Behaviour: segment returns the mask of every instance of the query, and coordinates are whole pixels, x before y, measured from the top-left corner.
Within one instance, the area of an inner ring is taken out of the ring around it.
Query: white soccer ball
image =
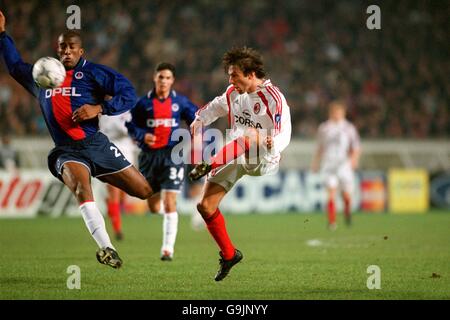
[[[58,87],[62,84],[64,80],[66,75],[66,71],[62,63],[58,60],[52,57],[42,57],[36,61],[33,67],[32,74],[34,80],[40,88],[54,88]]]

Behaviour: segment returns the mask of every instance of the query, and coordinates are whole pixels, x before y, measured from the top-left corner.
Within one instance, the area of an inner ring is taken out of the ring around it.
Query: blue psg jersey
[[[108,67],[90,62],[81,57],[74,69],[67,70],[65,80],[60,87],[52,89],[42,89],[37,86],[32,76],[32,65],[23,62],[11,38],[4,31],[0,36],[0,51],[3,56],[10,74],[17,81],[34,96],[39,99],[41,110],[50,133],[56,145],[61,145],[74,140],[81,140],[98,132],[98,117],[76,124],[72,119],[73,112],[85,104],[95,105],[102,104],[103,114],[114,115],[122,113],[132,108],[136,102],[136,95],[132,84],[122,75]],[[112,96],[112,100],[104,101],[106,95]]]
[[[142,150],[148,150],[172,147],[179,142],[171,139],[172,133],[179,128],[183,119],[189,126],[195,118],[195,113],[199,108],[186,97],[171,89],[169,96],[164,99],[158,99],[153,90],[146,95],[140,98],[131,112],[132,116],[132,121],[126,124],[130,135],[138,142],[139,146]],[[144,139],[146,132],[155,135],[156,139],[155,143],[149,146],[144,143]]]

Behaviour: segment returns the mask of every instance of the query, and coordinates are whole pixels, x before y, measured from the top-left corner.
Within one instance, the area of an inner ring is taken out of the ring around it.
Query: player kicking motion
[[[51,173],[58,178],[69,188],[76,198],[83,218],[88,229],[99,247],[96,254],[98,262],[117,268],[122,265],[122,261],[111,242],[106,230],[104,220],[94,200],[90,182],[91,176],[122,189],[131,195],[144,199],[150,197],[153,191],[145,179],[124,157],[116,146],[109,141],[107,137],[98,131],[98,117],[100,113],[111,115],[120,114],[132,108],[136,101],[135,89],[126,78],[108,67],[87,61],[82,56],[84,52],[80,35],[74,31],[66,31],[57,38],[57,53],[66,70],[66,77],[61,87],[70,89],[61,94],[61,90],[39,89],[32,78],[32,65],[22,61],[12,39],[5,31],[5,17],[0,10],[0,50],[11,76],[34,96],[39,99],[41,109],[50,133],[56,145],[49,153],[48,164]],[[104,101],[106,95],[112,96],[112,100]]]
[[[178,225],[178,216],[176,204],[176,198],[181,189],[184,177],[184,165],[174,163],[171,159],[172,149],[178,142],[171,139],[172,133],[180,127],[183,119],[189,126],[195,118],[195,112],[199,109],[190,100],[172,89],[175,79],[175,67],[169,63],[161,63],[155,68],[154,79],[154,89],[140,99],[135,108],[131,111],[132,121],[126,124],[129,133],[137,142],[142,151],[139,155],[138,159],[140,171],[147,179],[155,193],[147,201],[151,213],[163,213],[163,241],[161,249],[161,261],[171,261],[173,257]]]
[[[128,111],[121,114],[112,116],[101,115],[99,119],[99,125],[100,131],[106,135],[119,149],[131,164],[135,164],[135,151],[136,147],[134,141],[129,137],[127,128],[124,123],[131,120],[131,113]],[[125,192],[118,188],[108,184],[107,187],[107,196],[106,200],[108,215],[111,221],[115,236],[117,240],[122,240],[123,238],[121,215],[121,207],[122,203],[125,198]]]
[[[312,163],[312,170],[316,171],[320,170],[324,177],[327,190],[327,199],[328,229],[335,230],[337,226],[336,221],[336,208],[335,199],[337,188],[340,187],[344,203],[344,212],[345,220],[347,225],[351,225],[351,195],[353,190],[354,178],[354,171],[358,166],[360,154],[360,141],[358,133],[354,125],[345,119],[346,109],[345,104],[339,101],[335,101],[329,104],[329,119],[320,125],[318,131],[318,147]]]
[[[205,222],[209,231],[220,248],[220,266],[215,278],[216,282],[224,279],[235,264],[242,260],[243,255],[232,243],[227,232],[224,218],[219,208],[219,204],[227,193],[243,175],[258,176],[277,173],[282,151],[289,145],[291,134],[290,109],[283,94],[266,78],[262,58],[258,52],[250,48],[242,48],[234,48],[224,54],[223,61],[224,70],[228,73],[230,85],[224,94],[216,98],[198,111],[195,121],[191,125],[192,134],[196,135],[202,127],[210,124],[220,117],[228,117],[232,141],[224,146],[208,163],[204,162],[195,166],[189,175],[192,180],[196,180],[209,173],[203,191],[203,195],[197,207]]]

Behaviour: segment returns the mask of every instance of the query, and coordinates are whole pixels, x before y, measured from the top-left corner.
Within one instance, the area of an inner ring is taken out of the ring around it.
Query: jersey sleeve
[[[0,51],[3,57],[9,72],[12,77],[19,83],[29,92],[34,96],[37,97],[39,93],[39,89],[34,80],[32,76],[33,65],[23,62],[20,55],[15,46],[12,38],[5,33],[7,32],[0,33]]]
[[[196,116],[196,112],[198,111],[198,107],[193,103],[186,97],[184,97],[182,107],[182,112],[181,116],[187,123],[189,125],[193,122]]]
[[[357,130],[355,126],[353,125],[351,125],[350,130],[350,149],[353,150],[359,150],[360,148],[360,138]]]
[[[97,82],[107,95],[114,97],[110,100],[102,102],[103,114],[112,115],[120,114],[133,108],[137,99],[134,87],[126,77],[110,68],[102,65],[96,65],[92,73],[96,82]]]
[[[273,126],[272,135],[274,143],[274,148],[272,149],[272,153],[280,153],[289,145],[291,137],[292,125],[291,126],[290,110],[286,100],[281,92],[275,87],[267,85],[265,93],[260,92],[259,95],[264,104],[268,110],[268,116],[272,118]]]
[[[141,98],[137,103],[135,107],[131,111],[131,117],[129,121],[125,122],[125,125],[128,131],[129,136],[133,138],[134,140],[138,142],[139,146],[144,144],[145,133],[146,135],[147,131],[143,126],[142,121],[146,118],[141,114],[145,107],[143,103]]]
[[[274,143],[274,150],[273,152],[277,154],[281,153],[289,144],[291,139],[292,129],[291,120],[290,116],[289,109],[287,106],[283,111],[283,115],[280,120],[281,124],[280,122],[279,131],[275,130],[275,134],[276,133],[273,137]]]
[[[198,110],[196,114],[196,118],[200,120],[206,126],[212,123],[218,119],[218,118],[226,116],[229,112],[229,97],[234,88],[233,86],[230,86],[225,93],[217,97],[203,107]]]

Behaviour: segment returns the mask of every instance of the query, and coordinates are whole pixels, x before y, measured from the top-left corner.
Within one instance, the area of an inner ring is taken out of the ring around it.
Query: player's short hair
[[[79,32],[75,30],[67,30],[59,35],[58,40],[61,36],[63,39],[72,38],[76,38],[79,42],[81,47],[82,45],[82,38],[80,32]]]
[[[225,53],[223,57],[222,62],[225,72],[228,72],[229,67],[233,65],[239,67],[242,71],[245,76],[249,75],[251,72],[255,72],[256,77],[260,79],[264,78],[266,75],[264,68],[263,61],[262,57],[260,53],[254,49],[245,46],[243,47],[235,47]]]
[[[166,62],[161,62],[163,63],[159,63],[155,69],[155,73],[156,73],[163,70],[170,70],[172,73],[175,78],[175,76],[176,70],[174,65],[170,63]]]
[[[346,111],[347,107],[346,103],[342,100],[334,100],[329,103],[329,109],[335,108],[339,108],[345,111]]]

